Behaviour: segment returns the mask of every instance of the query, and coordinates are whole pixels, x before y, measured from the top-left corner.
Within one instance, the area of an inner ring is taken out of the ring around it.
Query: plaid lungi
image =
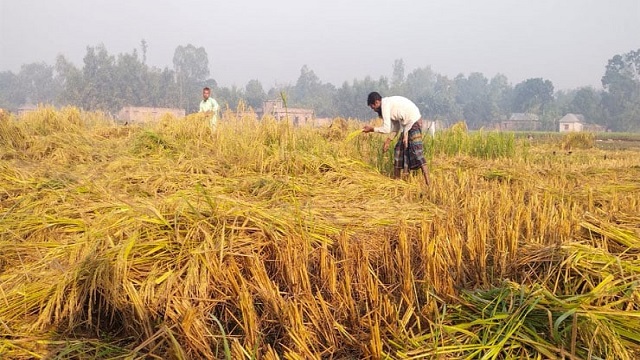
[[[402,141],[403,137],[403,132],[400,133],[400,137],[395,146],[394,153],[394,168],[399,169],[403,169],[405,166],[412,170],[417,169],[426,164],[426,161],[424,155],[422,136],[422,120],[419,120],[411,127],[408,133],[408,145],[406,150]]]

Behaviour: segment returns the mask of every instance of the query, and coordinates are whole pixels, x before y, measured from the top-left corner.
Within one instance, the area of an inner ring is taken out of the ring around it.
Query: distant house
[[[576,114],[568,113],[559,120],[559,132],[576,132],[583,131],[584,122],[584,118],[581,114]]]
[[[257,110],[256,112],[259,118],[261,118],[266,115],[272,116],[277,120],[290,119],[294,125],[300,126],[298,125],[312,124],[314,117],[314,109],[295,108],[285,107],[282,100],[268,100],[263,102],[263,107]]]
[[[506,120],[502,120],[500,124],[500,130],[507,131],[535,131],[539,129],[541,123],[539,119],[538,115],[529,113],[514,113]]]
[[[26,104],[22,106],[20,106],[17,110],[17,115],[20,116],[21,116],[27,113],[37,110],[37,106],[30,104]]]
[[[606,131],[606,128],[600,125],[594,124],[590,124],[586,122],[584,116],[581,114],[575,114],[569,113],[562,117],[559,121],[559,132],[577,132],[581,131],[602,132]]]
[[[170,114],[176,117],[185,117],[185,110],[176,108],[166,108],[144,107],[137,107],[129,106],[121,109],[116,116],[118,121],[132,123],[142,123],[158,121],[164,114]]]

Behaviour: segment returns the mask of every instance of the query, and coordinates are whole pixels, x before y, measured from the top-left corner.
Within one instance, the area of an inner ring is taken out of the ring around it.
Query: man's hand
[[[383,152],[387,152],[389,148],[391,140],[390,138],[386,138],[386,139],[383,145]]]
[[[367,133],[372,132],[374,131],[374,127],[370,125],[365,125],[362,130],[363,133]]]
[[[403,143],[405,150],[408,146],[408,133],[404,133],[403,136]]]

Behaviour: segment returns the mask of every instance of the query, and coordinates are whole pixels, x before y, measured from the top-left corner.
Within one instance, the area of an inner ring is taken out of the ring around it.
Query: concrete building
[[[314,114],[314,110],[312,109],[297,108],[285,107],[282,100],[268,100],[263,102],[263,108],[255,110],[259,119],[266,115],[272,116],[277,120],[284,120],[288,118],[292,123],[294,125],[299,126],[307,124],[313,124]]]
[[[569,113],[562,117],[559,121],[559,132],[576,132],[583,131],[584,119],[583,115]]]
[[[127,122],[131,124],[136,123],[144,123],[158,121],[163,115],[168,114],[178,117],[185,117],[185,109],[169,108],[141,107],[128,106],[121,109],[117,114],[116,119],[121,122]]]
[[[528,113],[514,113],[506,120],[502,120],[500,124],[500,130],[507,131],[535,131],[539,129],[541,124],[538,116],[534,114]]]
[[[596,124],[588,124],[582,114],[576,114],[568,113],[559,120],[559,132],[578,132],[583,131],[598,132],[602,132],[606,131],[606,127]]]
[[[30,104],[26,104],[22,106],[20,106],[17,110],[17,115],[20,116],[21,116],[27,113],[32,112],[37,110],[37,106],[35,105]]]

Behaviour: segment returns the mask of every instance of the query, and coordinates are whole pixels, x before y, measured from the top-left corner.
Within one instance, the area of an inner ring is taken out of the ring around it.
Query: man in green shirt
[[[199,113],[205,113],[209,114],[209,112],[212,116],[210,120],[211,127],[215,130],[217,123],[217,115],[219,108],[219,106],[215,99],[211,98],[210,95],[211,91],[209,87],[205,87],[203,90],[203,99],[200,103],[199,108]]]

